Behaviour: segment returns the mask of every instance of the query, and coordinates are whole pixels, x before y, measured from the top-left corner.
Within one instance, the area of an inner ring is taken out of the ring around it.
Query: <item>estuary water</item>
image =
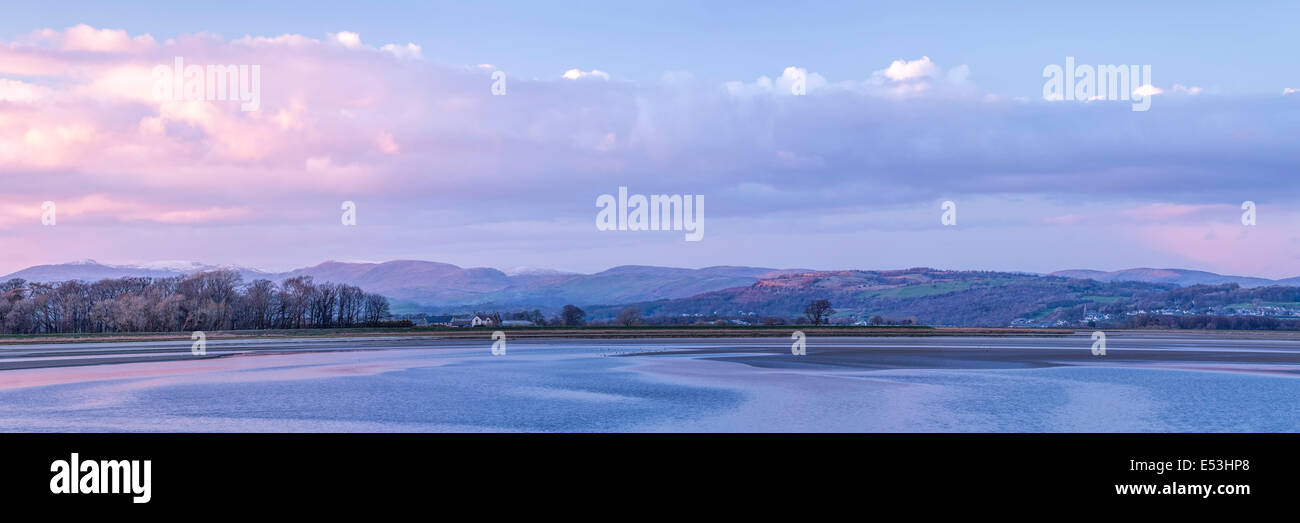
[[[209,358],[187,358],[189,343],[164,342],[0,346],[0,396],[0,431],[258,432],[588,432],[846,431],[931,432],[1167,432],[1172,431],[1291,432],[1300,430],[1300,347],[1290,338],[1116,335],[1105,357],[1092,354],[1086,334],[1059,337],[1006,337],[836,338],[808,340],[807,355],[791,355],[789,341],[780,338],[718,339],[511,340],[504,355],[493,355],[490,339],[358,338],[268,341],[209,341]]]

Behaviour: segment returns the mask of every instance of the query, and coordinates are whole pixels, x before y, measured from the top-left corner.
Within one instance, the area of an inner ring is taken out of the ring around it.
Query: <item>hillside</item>
[[[415,260],[401,260],[379,263],[327,262],[281,274],[236,267],[246,282],[261,278],[277,281],[296,276],[311,276],[317,281],[350,284],[391,298],[394,312],[458,313],[479,310],[503,312],[540,309],[553,316],[566,303],[586,308],[589,320],[608,320],[631,304],[648,316],[668,317],[795,318],[812,299],[828,299],[839,312],[836,321],[861,321],[877,315],[894,320],[911,319],[924,324],[972,326],[1045,325],[1083,321],[1085,313],[1106,321],[1118,321],[1140,311],[1173,311],[1178,314],[1237,314],[1285,317],[1300,308],[1293,298],[1298,287],[1278,287],[1276,281],[1178,269],[1133,269],[1111,272],[1076,270],[1043,275],[1023,273],[924,269],[815,271],[723,266],[694,269],[628,265],[586,275],[531,268],[508,273],[492,268],[463,268],[452,264]],[[129,276],[170,277],[218,267],[185,262],[119,266],[85,262],[31,267],[0,279],[19,277],[32,281],[94,280]]]
[[[452,264],[415,260],[398,260],[380,263],[358,263],[331,261],[283,273],[268,273],[237,267],[246,282],[261,278],[278,282],[290,277],[311,276],[316,280],[355,285],[386,296],[408,309],[462,309],[476,306],[502,308],[556,308],[569,303],[587,305],[683,298],[721,289],[749,285],[763,278],[800,271],[749,267],[721,266],[696,269],[644,266],[622,266],[591,274],[581,274],[532,269],[511,275],[492,268],[463,268]],[[19,271],[0,279],[18,278],[40,282],[131,277],[170,277],[219,268],[195,263],[162,269],[145,266],[116,266],[87,261],[68,264],[36,266]]]
[[[166,278],[219,269],[235,270],[247,281],[258,278],[272,278],[278,275],[246,267],[209,265],[195,262],[159,262],[147,264],[123,265],[109,265],[89,259],[75,262],[32,266],[1,277],[0,281],[18,278],[33,282],[44,282],[48,283],[75,280],[92,282],[104,279],[132,277]]]
[[[1126,281],[1171,284],[1183,286],[1194,285],[1215,285],[1229,283],[1234,283],[1246,288],[1259,287],[1271,285],[1294,285],[1299,278],[1290,278],[1286,280],[1270,280],[1264,278],[1224,275],[1203,271],[1176,269],[1133,268],[1108,272],[1092,270],[1066,270],[1050,273],[1051,276],[1060,276],[1069,278],[1088,279],[1105,282],[1115,282]]]
[[[798,317],[807,303],[815,299],[829,299],[842,316],[852,315],[863,320],[875,315],[896,319],[910,318],[926,325],[1006,326],[1018,318],[1035,317],[1087,303],[1101,304],[1153,295],[1176,288],[1172,285],[1135,282],[1106,282],[1029,274],[974,271],[947,271],[924,268],[887,271],[827,271],[785,275],[759,281],[749,286],[715,291],[684,299],[656,301],[636,304],[647,315],[672,316],[702,313],[727,316],[780,317]],[[615,306],[593,310],[594,317],[610,316]]]
[[[910,319],[921,324],[961,326],[1074,326],[1088,324],[1125,327],[1133,316],[1228,316],[1293,320],[1300,317],[1300,287],[1275,285],[1247,288],[1234,283],[1180,287],[1174,284],[1125,281],[1104,282],[1092,280],[1014,273],[940,270],[919,268],[896,271],[824,271],[788,275],[762,280],[750,286],[710,292],[685,299],[655,301],[635,304],[647,316],[669,317],[696,316],[761,320],[766,317],[796,318],[802,315],[803,308],[814,299],[828,299],[837,311],[835,321],[846,322],[861,321],[877,315],[892,321]],[[611,318],[621,307],[612,306],[590,309],[590,318],[598,320]]]

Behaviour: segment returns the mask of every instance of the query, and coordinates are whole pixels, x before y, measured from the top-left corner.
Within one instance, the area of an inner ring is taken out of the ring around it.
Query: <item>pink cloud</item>
[[[154,39],[148,34],[132,37],[124,30],[102,29],[97,29],[81,23],[62,32],[49,29],[45,29],[37,33],[41,38],[59,42],[61,49],[71,51],[112,52],[136,52],[148,49],[155,45]]]
[[[48,89],[43,87],[19,81],[6,79],[0,79],[0,102],[23,103],[30,103],[41,99],[48,95]]]
[[[199,224],[210,223],[234,223],[243,222],[255,217],[254,211],[246,207],[199,206],[194,202],[154,202],[109,194],[98,193],[72,198],[60,198],[51,196],[52,200],[22,200],[10,197],[0,200],[0,229],[29,227],[39,224],[44,201],[52,201],[56,206],[58,224],[65,226],[98,225],[109,223]]]
[[[299,35],[247,37],[231,42],[208,34],[184,36],[158,44],[151,36],[79,25],[62,31],[47,29],[35,32],[24,41],[0,43],[0,168],[6,171],[59,172],[66,183],[58,187],[64,201],[87,196],[81,191],[109,183],[123,193],[141,190],[195,191],[206,195],[238,184],[242,197],[258,199],[293,187],[326,192],[343,188],[318,185],[323,172],[330,178],[353,176],[363,183],[387,176],[389,186],[400,186],[409,168],[388,159],[400,152],[404,130],[424,128],[423,118],[468,121],[477,107],[430,103],[420,110],[412,99],[450,100],[458,95],[436,95],[450,70],[395,57],[393,53],[364,45],[354,33],[341,32],[329,43]],[[171,65],[177,56],[189,65],[257,65],[265,72],[260,85],[261,107],[256,111],[241,111],[241,101],[158,99],[154,68]],[[48,192],[52,187],[30,177],[9,185],[10,194]],[[396,89],[393,78],[405,75],[428,78]],[[466,83],[463,71],[450,79]],[[35,78],[6,78],[9,74]],[[356,183],[340,184],[355,189]]]
[[[1240,217],[1240,210],[1235,206],[1224,204],[1181,204],[1164,202],[1148,204],[1136,207],[1122,207],[1110,206],[1078,212],[1049,216],[1042,219],[1042,223],[1067,226],[1088,225],[1119,226],[1136,225],[1141,226],[1166,223],[1181,224],[1227,223]]]
[[[388,155],[396,154],[400,152],[400,147],[396,142],[392,134],[387,132],[380,132],[375,139],[375,144],[379,151]]]
[[[155,220],[161,223],[176,224],[188,224],[234,222],[242,221],[252,216],[253,211],[245,207],[233,207],[229,208],[217,207],[209,207],[209,208],[166,211],[160,213],[140,216],[139,219]]]
[[[1060,149],[1043,140],[1032,103],[943,95],[973,89],[938,68],[927,58],[898,62],[871,79],[828,84],[803,96],[736,96],[731,91],[680,75],[664,85],[526,78],[508,71],[509,96],[492,95],[494,68],[439,64],[423,59],[418,44],[373,42],[347,30],[325,35],[245,36],[232,41],[207,32],[155,41],[151,35],[84,26],[42,30],[0,45],[0,233],[24,248],[0,254],[6,266],[94,257],[183,258],[188,248],[206,261],[251,262],[238,257],[292,257],[294,265],[332,257],[433,256],[427,249],[486,253],[482,264],[496,259],[493,250],[569,233],[586,250],[590,196],[629,183],[637,190],[718,194],[743,182],[769,188],[815,221],[828,201],[861,204],[907,200],[920,188],[959,185],[1006,191],[1009,181],[987,174],[957,181],[936,175],[969,160],[981,172],[999,172],[1008,164],[1048,165]],[[1097,156],[1100,172],[1057,177],[1028,171],[1014,189],[1071,192],[1102,200],[1081,186],[1124,188],[1133,177],[1114,167],[1133,158],[1132,144],[1175,143],[1194,153],[1224,142],[1216,132],[1198,131],[1185,138],[1169,130],[1142,141],[1080,127],[1074,154]],[[173,64],[178,56],[189,66],[258,65],[261,74],[258,110],[244,111],[239,100],[156,98],[154,69]],[[1129,210],[1048,218],[1049,225],[1138,223],[1186,220],[1234,222],[1240,211],[1230,202],[1220,205],[1152,205]],[[366,244],[339,225],[338,208],[343,199],[359,202],[365,227],[386,219],[389,230],[366,229]],[[205,231],[226,240],[180,245],[174,240],[185,228],[221,224]],[[493,222],[532,224],[513,237],[472,234],[472,227],[489,227]],[[39,228],[39,202],[59,202],[59,227]],[[756,214],[769,211],[734,201],[710,209]],[[1288,136],[1261,127],[1264,154]],[[624,253],[607,250],[599,264],[626,263]],[[896,88],[909,90],[906,101],[879,96]],[[1187,181],[1194,188],[1220,178],[1217,173]],[[1196,253],[1207,247],[1185,239],[1179,244]],[[220,246],[213,257],[201,256],[203,245]],[[1100,130],[1113,131],[1115,122],[1099,117]],[[1210,126],[1169,124],[1169,128],[1203,130]],[[755,263],[757,259],[723,258],[708,261]],[[966,109],[973,116],[953,121],[951,114]],[[937,105],[911,99],[929,96],[944,101]],[[753,249],[770,250],[763,241],[752,241]]]
[[[1149,245],[1184,258],[1187,266],[1202,267],[1222,273],[1255,275],[1276,278],[1300,276],[1300,240],[1295,231],[1280,223],[1270,224],[1262,223],[1257,226],[1221,224],[1199,225],[1169,225],[1147,226],[1136,229],[1132,234],[1139,240]]]
[[[1155,203],[1140,207],[1121,211],[1124,216],[1144,221],[1201,220],[1212,219],[1216,217],[1221,221],[1235,218],[1238,214],[1234,214],[1235,206],[1223,204],[1206,204],[1196,205],[1165,203]]]
[[[1077,225],[1083,220],[1083,216],[1076,214],[1069,214],[1067,215],[1054,216],[1042,219],[1044,223],[1055,225]]]

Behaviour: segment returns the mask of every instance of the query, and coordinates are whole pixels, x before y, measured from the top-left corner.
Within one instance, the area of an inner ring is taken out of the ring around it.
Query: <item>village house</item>
[[[451,318],[450,325],[456,327],[491,327],[496,326],[495,321],[489,316],[485,315],[467,315],[463,316],[455,316]]]

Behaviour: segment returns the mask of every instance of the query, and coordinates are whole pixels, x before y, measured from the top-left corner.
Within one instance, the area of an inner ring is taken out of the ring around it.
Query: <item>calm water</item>
[[[507,356],[493,356],[484,348],[403,349],[247,356],[210,360],[0,371],[0,431],[977,431],[1293,431],[1300,430],[1299,379],[1287,375],[1102,365],[979,369],[875,369],[744,364],[729,360],[733,352],[611,356],[639,351],[690,348],[694,341],[649,344],[550,342],[512,345]],[[772,358],[771,362],[795,361],[788,355],[744,353],[750,358]]]

